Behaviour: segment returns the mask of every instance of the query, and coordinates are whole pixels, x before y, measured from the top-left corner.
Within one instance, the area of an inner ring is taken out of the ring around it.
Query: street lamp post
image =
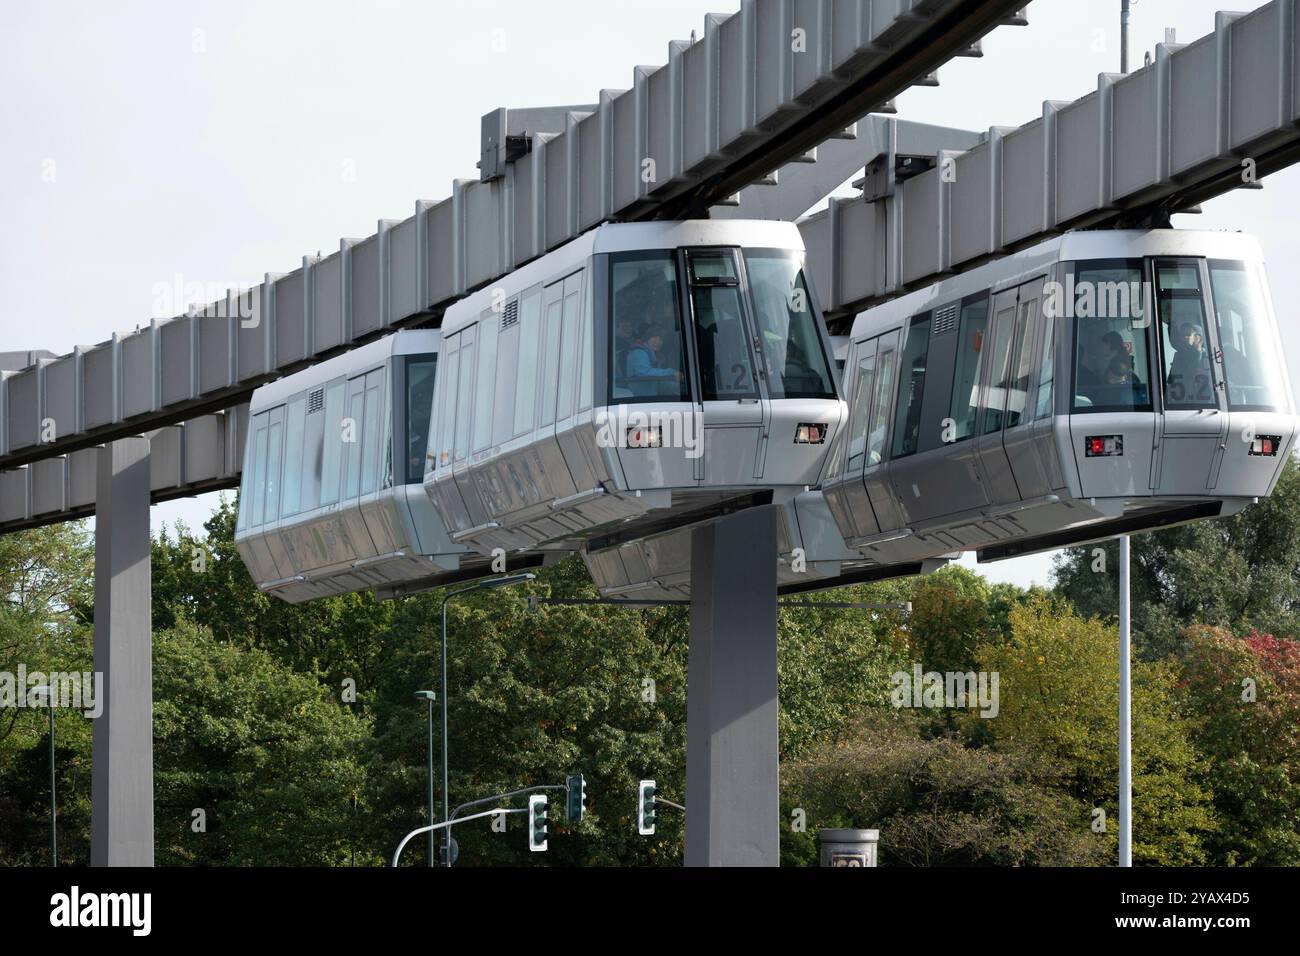
[[[428,746],[427,769],[428,803],[429,823],[433,824],[434,806],[434,723],[433,719],[434,707],[437,697],[435,692],[428,690],[416,691],[415,696],[417,700],[426,700],[428,704]],[[430,830],[428,836],[428,865],[431,869],[435,864],[435,838],[434,831]]]
[[[440,680],[441,729],[442,734],[441,767],[442,821],[448,821],[450,813],[448,786],[448,727],[447,704],[447,605],[455,597],[474,591],[495,589],[535,579],[535,574],[525,573],[485,580],[449,593],[444,597],[441,607],[441,657]],[[444,826],[442,841],[443,854],[442,866],[448,869],[451,865],[450,828]]]
[[[51,829],[50,833],[52,866],[57,867],[57,810],[56,787],[54,692],[52,686],[43,685],[32,689],[31,694],[36,695],[43,693],[46,697],[49,711],[49,735],[50,739],[49,756],[50,787],[51,799]]]

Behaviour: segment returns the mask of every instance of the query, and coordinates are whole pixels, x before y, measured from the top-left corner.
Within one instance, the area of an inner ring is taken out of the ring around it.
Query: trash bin
[[[820,866],[825,867],[875,867],[877,863],[877,846],[879,838],[879,831],[874,829],[822,829],[817,832],[820,848]]]

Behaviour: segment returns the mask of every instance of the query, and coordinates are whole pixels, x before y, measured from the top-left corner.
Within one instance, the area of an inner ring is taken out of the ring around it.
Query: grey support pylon
[[[687,740],[685,859],[686,866],[777,866],[779,862],[777,635],[776,563],[771,559],[777,548],[776,507],[764,506],[743,511],[695,529],[692,542],[690,633],[687,698],[688,725]]]
[[[153,802],[150,523],[150,442],[144,438],[124,438],[99,450],[95,543],[94,672],[101,677],[96,705],[101,711],[93,723],[91,866],[152,866],[154,858]]]

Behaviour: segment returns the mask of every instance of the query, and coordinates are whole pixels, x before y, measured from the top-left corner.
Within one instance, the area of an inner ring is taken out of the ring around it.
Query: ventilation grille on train
[[[311,392],[308,397],[307,406],[307,413],[310,414],[321,410],[323,406],[324,388],[322,387]]]
[[[935,316],[934,335],[941,335],[955,330],[958,311],[958,306],[952,305],[936,312]]]
[[[518,300],[510,302],[506,306],[500,324],[500,330],[504,331],[518,323]]]

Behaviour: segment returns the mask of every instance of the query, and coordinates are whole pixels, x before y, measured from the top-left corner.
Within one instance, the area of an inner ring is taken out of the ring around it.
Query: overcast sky
[[[599,89],[630,87],[633,66],[665,62],[668,42],[702,30],[705,12],[737,10],[737,0],[275,0],[122,0],[7,0],[0,44],[0,227],[0,288],[8,305],[0,318],[0,351],[43,348],[62,353],[150,321],[159,284],[252,285],[268,271],[291,271],[304,254],[337,250],[339,237],[369,235],[380,218],[407,218],[417,200],[447,197],[453,178],[476,178],[480,115],[496,108],[595,102]],[[1119,0],[1040,0],[1030,5],[1028,28],[1001,28],[985,41],[984,58],[958,60],[940,71],[940,87],[910,91],[898,100],[902,118],[977,129],[1025,123],[1040,114],[1042,99],[1075,99],[1095,88],[1097,73],[1119,69]],[[1300,174],[1293,170],[1268,178],[1262,191],[1237,193],[1208,203],[1202,216],[1180,218],[1182,227],[1239,229],[1257,234],[1264,247],[1294,382],[1300,338],[1289,308],[1300,295],[1300,241],[1294,229]],[[1211,31],[1216,4],[1207,0],[1140,0],[1132,16],[1133,63],[1172,27],[1185,42]],[[995,579],[1048,584],[1050,561],[1044,555],[980,568]],[[180,518],[196,528],[212,509],[213,495],[154,507],[153,526]],[[1255,9],[1260,0],[1235,0],[1232,9]]]

